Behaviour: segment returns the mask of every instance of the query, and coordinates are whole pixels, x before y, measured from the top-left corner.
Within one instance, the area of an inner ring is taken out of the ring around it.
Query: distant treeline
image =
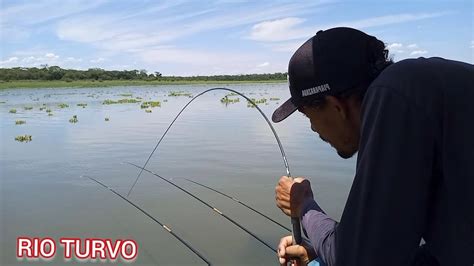
[[[231,75],[199,76],[182,77],[180,76],[164,76],[159,72],[148,73],[146,70],[106,70],[99,68],[91,68],[87,70],[82,70],[64,69],[57,66],[45,66],[41,68],[34,67],[30,68],[17,67],[13,68],[0,68],[0,80],[5,81],[32,80],[61,80],[69,82],[81,80],[96,80],[100,81],[111,80],[147,80],[152,81],[154,80],[169,81],[240,81],[280,80],[286,80],[287,73],[259,74]]]

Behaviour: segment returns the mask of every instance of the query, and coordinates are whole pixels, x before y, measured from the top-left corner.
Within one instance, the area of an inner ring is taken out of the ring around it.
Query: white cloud
[[[94,59],[92,59],[88,62],[95,63],[100,63],[105,61],[105,59],[101,57]]]
[[[54,54],[55,53],[46,53],[44,56],[45,58],[50,60],[54,60],[59,58],[59,56]]]
[[[434,13],[419,13],[415,14],[409,13],[405,13],[390,15],[376,17],[359,20],[345,22],[334,24],[330,27],[336,27],[343,26],[356,28],[361,29],[375,27],[390,25],[403,23],[421,20],[443,16],[450,14],[452,12],[438,12]]]
[[[386,47],[389,49],[399,49],[403,47],[403,44],[399,43],[394,43],[390,44]]]
[[[11,63],[15,63],[18,62],[18,57],[11,57],[6,60],[0,61],[0,65],[6,65]]]
[[[414,50],[416,51],[412,51],[410,54],[410,56],[414,56],[423,55],[428,53],[428,51],[424,50]]]
[[[404,53],[403,47],[404,47],[402,43],[393,43],[388,45],[387,46],[387,50],[388,48],[389,52],[393,53],[398,54]]]
[[[265,63],[258,64],[257,67],[260,68],[269,66],[271,64],[268,62],[263,62]]]
[[[295,26],[299,25],[305,21],[301,18],[291,17],[281,19],[261,22],[254,25],[252,29],[248,38],[253,40],[260,41],[270,42],[279,41],[284,41],[288,40],[304,38],[307,34],[307,30],[303,29],[296,29]]]
[[[395,54],[400,55],[403,57],[398,59],[406,58],[408,56],[419,56],[427,54],[429,52],[426,50],[420,49],[419,45],[415,43],[405,45],[401,43],[396,42],[388,45],[387,46],[388,49],[391,54]],[[406,54],[405,55],[405,56],[402,55]]]
[[[272,20],[263,21],[253,25],[249,33],[246,38],[262,42],[277,42],[295,40],[301,40],[309,38],[315,34],[319,29],[327,29],[335,27],[351,27],[361,29],[384,26],[410,22],[442,16],[449,14],[449,12],[440,12],[436,13],[415,13],[417,14],[405,13],[374,17],[365,19],[348,21],[338,23],[323,25],[301,26],[305,20],[298,17],[289,17]],[[293,50],[292,48],[288,49],[282,49],[275,45],[275,49],[282,50]],[[404,52],[398,47],[392,47],[398,49],[397,52]],[[409,47],[409,49],[416,49],[416,47]]]
[[[81,62],[83,61],[82,58],[68,57],[65,59],[65,62]]]

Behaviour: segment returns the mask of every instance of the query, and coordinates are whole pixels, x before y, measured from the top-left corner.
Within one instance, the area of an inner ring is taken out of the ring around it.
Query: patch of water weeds
[[[191,98],[193,97],[191,93],[189,93],[182,91],[172,91],[167,95],[171,97],[186,96]]]
[[[15,137],[15,141],[22,142],[27,142],[32,141],[32,136],[30,135],[20,135]]]
[[[116,101],[108,99],[104,100],[102,104],[104,105],[117,104],[135,103],[137,103],[142,102],[139,100],[135,99],[131,98],[133,99],[123,98],[125,99],[120,99]]]
[[[147,102],[143,102],[140,107],[142,108],[140,109],[145,109],[150,107],[152,108],[157,107],[161,107],[161,102],[159,101],[145,101]]]
[[[15,123],[17,125],[21,125],[26,123],[26,121],[24,120],[16,120]]]
[[[69,120],[70,123],[77,123],[78,122],[77,115],[72,115],[74,116],[70,119]]]
[[[251,101],[257,105],[262,104],[263,104],[267,103],[267,99],[264,98],[260,99],[251,98]],[[248,107],[253,108],[255,107],[252,103],[248,101],[247,106]]]

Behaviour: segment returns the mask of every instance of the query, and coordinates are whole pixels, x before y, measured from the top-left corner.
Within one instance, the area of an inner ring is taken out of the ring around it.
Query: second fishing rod
[[[239,95],[247,100],[261,115],[263,117],[270,128],[276,140],[281,153],[287,176],[291,177],[289,166],[283,147],[276,131],[267,117],[257,104],[253,100],[241,93],[235,90],[226,88],[211,88],[200,93],[191,99],[180,111],[175,117],[165,131],[149,155],[142,167],[137,166],[141,169],[140,170],[135,180],[127,194],[127,198],[128,197],[137,183],[142,173],[145,169],[149,161],[168,132],[178,118],[191,103],[198,98],[203,95],[209,92],[218,90],[227,91]],[[292,217],[291,220],[292,225],[293,243],[296,244],[302,244],[303,239],[302,238],[300,220],[296,217]],[[274,250],[273,248],[270,249]]]

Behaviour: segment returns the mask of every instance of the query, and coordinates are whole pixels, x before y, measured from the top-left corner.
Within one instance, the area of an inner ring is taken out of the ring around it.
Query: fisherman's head
[[[341,27],[318,32],[317,34],[303,44],[294,54],[290,60],[288,70],[288,79],[291,97],[274,112],[272,118],[273,122],[280,122],[297,110],[309,118],[311,125],[311,129],[319,135],[321,139],[331,144],[342,158],[349,158],[357,152],[360,134],[360,107],[367,88],[383,69],[393,62],[388,57],[388,53],[383,42],[374,37],[354,29]]]

